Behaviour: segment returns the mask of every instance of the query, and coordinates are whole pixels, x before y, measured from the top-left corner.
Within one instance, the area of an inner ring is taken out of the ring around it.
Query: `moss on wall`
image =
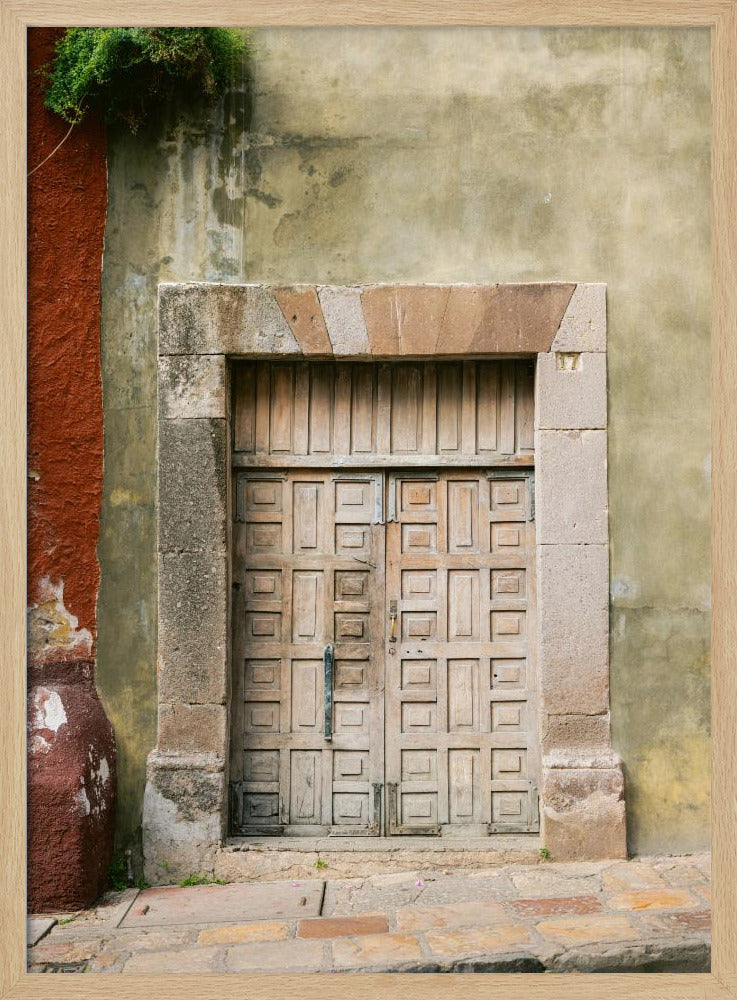
[[[111,134],[109,156],[110,200],[103,289],[103,358],[106,417],[106,482],[100,555],[103,571],[99,608],[99,682],[121,746],[121,840],[131,839],[139,821],[145,757],[155,738],[155,293],[158,280],[357,282],[607,281],[609,314],[611,567],[612,582],[612,719],[616,746],[626,762],[631,848],[639,852],[688,850],[708,846],[709,750],[709,33],[702,29],[349,29],[258,30],[251,87],[242,74],[211,121],[165,122],[137,138]]]

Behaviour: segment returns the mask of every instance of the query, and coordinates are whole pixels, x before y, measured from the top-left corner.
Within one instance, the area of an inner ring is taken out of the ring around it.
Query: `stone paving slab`
[[[31,948],[35,945],[56,925],[57,921],[55,917],[38,916],[40,917],[32,917],[27,920],[27,947]]]
[[[265,917],[284,919],[319,915],[322,904],[325,883],[321,880],[266,883],[153,888],[142,891],[120,925],[130,927],[170,926],[174,925],[257,921]]]
[[[546,862],[477,871],[443,869],[383,873],[362,878],[284,882],[159,888],[111,895],[95,908],[51,928],[28,950],[29,972],[80,971],[133,974],[154,973],[385,972],[706,972],[710,964],[709,858],[703,855],[682,858],[659,858],[579,864]]]

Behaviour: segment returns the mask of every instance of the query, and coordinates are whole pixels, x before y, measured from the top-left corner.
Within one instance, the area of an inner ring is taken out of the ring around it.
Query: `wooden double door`
[[[538,754],[535,670],[535,605],[533,480],[531,470],[477,468],[457,471],[242,471],[237,473],[233,553],[233,660],[231,789],[231,831],[236,834],[321,835],[479,835],[536,831]]]

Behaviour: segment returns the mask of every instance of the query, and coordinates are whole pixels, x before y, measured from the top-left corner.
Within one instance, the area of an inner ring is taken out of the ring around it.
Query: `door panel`
[[[383,683],[384,527],[374,522],[381,511],[384,484],[380,474],[339,474],[306,471],[283,474],[243,473],[236,478],[236,519],[233,542],[233,647],[234,681],[231,768],[231,826],[235,833],[329,834],[379,834],[379,791],[383,778]],[[333,649],[332,736],[325,734],[325,645]],[[289,427],[280,405],[272,413],[271,434],[285,439]]]
[[[387,621],[397,620],[386,632],[386,771],[389,833],[484,834],[488,832],[537,830],[537,754],[534,646],[534,525],[532,519],[532,479],[528,473],[439,472],[431,476],[400,472],[390,479],[390,506],[396,518],[387,525]]]

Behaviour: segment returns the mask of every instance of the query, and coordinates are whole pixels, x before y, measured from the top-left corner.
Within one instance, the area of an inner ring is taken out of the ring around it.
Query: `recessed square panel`
[[[242,821],[244,825],[274,825],[279,822],[279,796],[275,793],[246,793],[243,797],[243,814]]]
[[[246,638],[256,641],[281,641],[281,614],[257,611],[246,612]]]
[[[336,660],[334,671],[334,688],[339,689],[355,690],[363,688],[366,685],[368,677],[368,661],[355,660]]]
[[[402,707],[402,733],[426,732],[437,732],[437,707],[435,703],[403,702]]]
[[[340,570],[335,572],[335,601],[342,601],[368,603],[370,597],[369,590],[369,573],[365,571],[346,571]]]
[[[335,643],[368,643],[370,639],[369,632],[369,615],[356,612],[335,613]]]
[[[507,518],[517,520],[524,520],[527,515],[527,487],[524,479],[492,480],[490,484],[490,502],[492,519]]]
[[[258,513],[279,513],[282,509],[282,493],[283,485],[282,481],[274,479],[261,480],[253,479],[247,481],[245,486],[246,502],[246,511],[251,514]]]
[[[526,777],[527,749],[492,749],[492,780],[509,780],[522,779]]]
[[[490,527],[491,531],[490,544],[492,555],[513,555],[524,552],[525,542],[525,522],[491,522]]]
[[[246,733],[279,732],[279,713],[280,707],[278,702],[245,702],[244,707],[244,728]]]
[[[250,523],[246,525],[246,553],[250,555],[271,554],[280,554],[282,550],[282,524],[278,522],[272,523]]]
[[[424,750],[402,750],[401,755],[401,778],[403,782],[410,781],[433,781],[437,779],[437,751],[430,749]]]
[[[512,830],[525,829],[529,823],[529,793],[525,791],[508,791],[503,792],[492,792],[492,822],[498,827],[506,827]]]
[[[434,640],[437,635],[437,612],[423,611],[401,613],[401,637],[406,640]]]
[[[277,659],[247,659],[245,663],[244,685],[246,689],[261,691],[278,690],[280,686],[280,673],[281,661]]]
[[[418,511],[425,512],[437,510],[437,485],[436,481],[410,480],[402,480],[400,490],[401,512]]]
[[[403,570],[401,576],[402,581],[401,588],[401,595],[403,600],[422,601],[434,601],[437,596],[437,570]]]
[[[371,522],[374,514],[374,482],[370,480],[361,481],[341,480],[335,480],[335,495],[336,499],[335,516],[336,522],[348,521],[353,522]]]
[[[246,571],[245,578],[245,596],[247,601],[270,602],[280,602],[282,597],[282,579],[280,570],[266,569],[255,569]]]
[[[437,825],[437,793],[414,793],[410,792],[401,795],[401,822],[404,827]]]
[[[526,571],[522,569],[491,569],[491,597],[493,601],[501,603],[505,600],[516,601],[525,600],[527,596],[526,583]]]
[[[370,545],[370,525],[360,525],[338,524],[335,528],[335,549],[336,555],[341,555],[365,558],[368,553]]]
[[[506,659],[491,659],[491,688],[504,690],[517,689],[524,689],[526,684],[526,660],[522,658],[510,658]]]
[[[493,733],[517,733],[525,731],[526,702],[493,702],[491,708],[491,728]]]
[[[433,554],[437,552],[437,526],[433,524],[406,524],[401,525],[402,531],[402,552],[406,554]]]
[[[333,777],[335,781],[368,781],[369,773],[369,756],[367,752],[357,751],[336,750],[333,754]]]
[[[526,637],[526,611],[519,611],[509,610],[505,611],[491,611],[491,636],[492,642],[513,642],[524,641]]]
[[[337,826],[349,826],[364,827],[368,825],[368,814],[369,798],[368,794],[362,794],[354,792],[348,793],[336,792],[333,796],[333,824]]]
[[[247,782],[279,782],[279,750],[246,750],[243,755],[243,780]]]
[[[437,664],[435,660],[425,659],[403,659],[401,665],[401,685],[402,691],[410,692],[435,693],[436,687],[436,674]]]
[[[335,702],[334,707],[334,731],[336,735],[347,734],[362,734],[368,732],[369,708],[368,703]]]

